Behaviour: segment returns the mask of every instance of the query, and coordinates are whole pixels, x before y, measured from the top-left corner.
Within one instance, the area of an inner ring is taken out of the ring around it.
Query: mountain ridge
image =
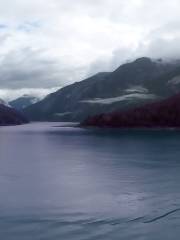
[[[16,109],[21,111],[25,108],[33,104],[38,102],[40,99],[36,97],[29,95],[26,94],[13,100],[9,102],[9,105]]]
[[[106,113],[114,111],[118,111],[131,108],[163,99],[173,95],[180,91],[180,83],[176,84],[170,81],[175,77],[180,76],[180,64],[170,63],[164,63],[161,61],[154,61],[149,58],[143,57],[122,65],[114,71],[112,72],[99,73],[82,81],[71,84],[62,88],[56,92],[49,95],[41,101],[28,107],[23,110],[27,117],[32,120],[45,121],[82,121],[88,117],[102,113]]]

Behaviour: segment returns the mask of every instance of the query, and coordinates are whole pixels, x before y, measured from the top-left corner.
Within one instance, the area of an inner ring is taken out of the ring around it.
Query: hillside
[[[148,58],[141,58],[121,66],[113,72],[100,73],[93,76],[80,82],[75,83],[65,87],[54,93],[49,95],[43,100],[24,109],[24,112],[29,119],[33,120],[64,121],[81,121],[85,119],[89,116],[93,116],[102,113],[108,113],[114,111],[118,111],[132,108],[163,99],[175,94],[180,90],[180,63],[165,63],[161,61],[155,61]]]
[[[17,125],[21,124],[26,123],[28,122],[26,118],[14,109],[6,106],[2,104],[0,104],[0,126],[9,125]]]
[[[89,126],[106,127],[110,127],[115,128],[113,127],[126,128],[139,128],[146,127],[150,128],[165,127],[180,127],[180,94],[178,94],[165,100],[150,104],[141,107],[126,111],[118,112],[107,114],[103,114],[88,118],[82,124],[82,126]]]

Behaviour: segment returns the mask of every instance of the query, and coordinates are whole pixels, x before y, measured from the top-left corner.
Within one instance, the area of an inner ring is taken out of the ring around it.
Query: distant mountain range
[[[168,63],[161,60],[152,60],[149,58],[144,57],[129,63],[121,65],[119,68],[112,72],[106,72],[97,74],[80,82],[77,82],[61,89],[56,92],[49,95],[43,100],[27,107],[23,111],[28,118],[32,120],[65,121],[82,121],[88,117],[103,113],[117,112],[120,111],[130,109],[141,106],[147,103],[156,102],[160,100],[165,99],[180,92],[180,63],[178,62]]]
[[[3,106],[11,107],[7,102],[1,99],[0,100],[0,105],[5,105]]]
[[[33,104],[38,102],[40,99],[36,97],[29,95],[23,95],[23,96],[18,98],[14,100],[9,102],[9,105],[16,109],[21,111],[25,108]]]
[[[3,100],[0,100],[0,126],[11,125],[17,125],[25,123],[29,122],[28,121],[22,114],[18,112],[14,109],[11,107],[10,107],[6,104],[5,104]]]
[[[122,128],[134,128],[143,127],[147,128],[168,127],[180,127],[180,93],[176,95],[165,100],[160,101],[155,103],[148,104],[141,107],[136,108],[129,110],[120,112],[116,112],[107,114],[103,114],[92,117],[90,117],[83,122],[82,121],[82,126],[110,127],[113,128],[117,127]]]

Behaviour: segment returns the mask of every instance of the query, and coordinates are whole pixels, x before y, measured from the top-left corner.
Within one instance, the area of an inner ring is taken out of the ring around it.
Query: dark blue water
[[[57,127],[62,124],[52,123],[36,123],[17,127],[0,127],[0,239],[5,240],[93,240],[135,240],[155,240],[177,239],[180,234],[180,132],[174,130],[158,131],[130,131],[123,130],[119,131],[101,130],[88,130],[70,127]]]

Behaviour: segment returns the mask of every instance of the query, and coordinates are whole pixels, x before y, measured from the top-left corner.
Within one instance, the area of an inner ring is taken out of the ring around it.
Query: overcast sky
[[[179,16],[180,0],[72,0],[0,0],[0,97],[7,98],[14,98],[19,95],[25,93],[33,93],[42,95],[75,81],[79,81],[85,77],[96,73],[100,71],[111,71],[127,60],[133,59],[142,56],[149,56],[155,58],[180,58],[180,49],[179,45],[180,35],[180,20]]]

